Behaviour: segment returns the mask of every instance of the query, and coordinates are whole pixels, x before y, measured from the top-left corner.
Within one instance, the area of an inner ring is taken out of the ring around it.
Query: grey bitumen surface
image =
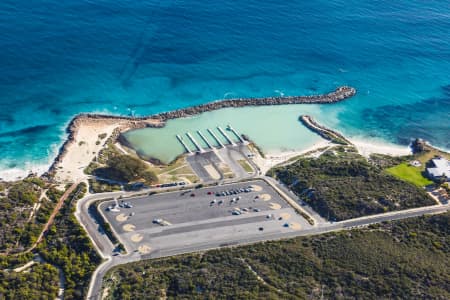
[[[208,172],[205,168],[206,165],[211,165],[221,176],[219,180],[223,179],[224,175],[222,171],[220,170],[219,165],[224,163],[230,168],[234,175],[236,180],[251,177],[257,173],[250,174],[246,171],[243,168],[237,161],[240,160],[246,160],[254,168],[254,164],[247,157],[250,152],[247,147],[247,146],[241,143],[237,143],[236,145],[227,145],[223,148],[211,150],[206,148],[203,153],[198,152],[190,154],[186,157],[187,161],[197,176],[204,182],[208,182],[213,180]]]
[[[327,222],[327,220],[323,218],[315,211],[305,202],[299,199],[297,195],[285,185],[271,177],[266,177],[266,180],[274,184],[287,195],[301,205],[302,209],[316,221],[316,222],[321,223]]]
[[[240,142],[234,146],[229,146],[222,148],[218,150],[219,155],[224,162],[228,165],[234,174],[238,178],[245,178],[253,175],[246,172],[243,168],[237,161],[240,160],[247,160],[246,156],[243,151],[248,148]]]
[[[172,248],[168,248],[163,251],[157,250],[143,256],[137,252],[132,252],[126,255],[115,256],[111,256],[112,246],[110,242],[102,235],[98,231],[98,227],[88,214],[87,209],[88,203],[109,197],[120,195],[121,192],[89,196],[79,201],[77,207],[77,219],[85,221],[84,226],[95,243],[98,249],[107,249],[101,255],[109,259],[98,267],[92,277],[89,289],[88,299],[100,299],[101,294],[102,280],[107,271],[114,266],[144,259],[156,258],[175,255],[192,252],[202,251],[226,246],[241,245],[270,240],[276,240],[300,236],[313,235],[340,230],[350,229],[354,227],[365,226],[371,224],[414,217],[429,214],[442,213],[450,210],[450,205],[438,205],[406,210],[359,218],[335,223],[325,222],[319,222],[317,226],[307,228],[306,227],[301,230],[289,230],[277,232],[267,232],[263,235],[243,236],[237,236],[231,241],[216,239],[211,239],[201,243],[181,245]],[[103,244],[100,247],[97,243]]]
[[[163,252],[167,250],[189,246],[206,243],[216,240],[222,243],[231,243],[235,240],[249,238],[255,236],[261,238],[266,234],[287,232],[299,227],[304,228],[312,227],[290,207],[265,181],[258,180],[249,182],[217,186],[194,190],[190,192],[172,192],[124,200],[132,204],[133,208],[120,208],[120,212],[108,211],[107,207],[113,205],[114,201],[103,202],[99,207],[105,217],[129,252],[135,251],[141,246],[151,247],[151,251]],[[244,189],[254,185],[259,187],[260,191],[244,192],[227,196],[219,196],[215,195],[224,191]],[[163,226],[153,223],[153,219],[159,219],[169,222],[170,226]],[[237,216],[231,213],[236,210],[240,210],[242,214]],[[242,198],[236,202],[232,202],[232,199],[238,197]],[[131,232],[127,227],[131,225],[135,226]],[[261,196],[270,197],[270,200],[263,200]],[[128,218],[121,221],[120,216]]]
[[[205,168],[206,165],[210,165],[221,175],[219,180],[223,178],[223,174],[217,166],[220,162],[220,160],[216,155],[215,151],[209,150],[207,152],[199,153],[195,153],[186,157],[186,159],[189,164],[194,172],[203,182],[209,182],[213,179]]]

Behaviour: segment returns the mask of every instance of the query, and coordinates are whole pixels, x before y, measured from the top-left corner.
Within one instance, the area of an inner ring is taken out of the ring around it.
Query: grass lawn
[[[253,169],[252,168],[248,163],[246,160],[238,160],[238,163],[242,166],[245,171],[249,173],[253,173]]]
[[[428,147],[427,149],[428,151],[416,155],[415,159],[419,160],[422,164],[424,166],[428,161],[437,156],[441,156],[447,159],[448,160],[450,160],[450,154],[439,150],[434,148]]]
[[[424,187],[425,186],[433,183],[432,181],[426,178],[422,175],[422,169],[417,167],[411,166],[406,163],[402,163],[402,164],[387,169],[387,172],[396,177],[420,187]]]

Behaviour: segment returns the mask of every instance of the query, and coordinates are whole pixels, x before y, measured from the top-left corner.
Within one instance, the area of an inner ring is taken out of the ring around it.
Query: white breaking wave
[[[31,173],[29,172],[36,173],[39,175],[41,175],[48,170],[49,166],[49,164],[38,164],[26,163],[23,169],[21,168],[13,167],[15,168],[5,169],[0,169],[0,179],[3,181],[13,181],[25,178],[26,177]]]
[[[281,96],[284,96],[285,95],[283,91],[276,89],[278,90],[275,90],[273,91]]]
[[[225,99],[229,96],[231,96],[232,99],[234,95],[235,97],[235,93],[231,92],[227,92],[223,95],[223,99]]]

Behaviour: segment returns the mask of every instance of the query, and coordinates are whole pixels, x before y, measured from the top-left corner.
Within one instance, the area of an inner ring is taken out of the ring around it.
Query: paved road
[[[315,225],[321,223],[328,222],[323,218],[306,203],[307,202],[300,201],[300,205],[298,200],[298,196],[294,194],[294,192],[289,189],[283,184],[271,177],[265,177],[266,181],[270,184],[276,189],[287,199],[291,199],[293,201],[287,201],[296,209],[304,212],[308,215],[311,216],[314,221],[315,221]]]
[[[146,255],[141,255],[137,252],[133,252],[127,255],[112,256],[113,252],[113,247],[110,241],[98,229],[98,225],[89,213],[87,207],[94,201],[120,195],[124,192],[117,192],[88,196],[78,201],[76,215],[78,219],[86,229],[101,255],[107,260],[98,267],[92,277],[88,293],[88,299],[100,299],[101,294],[102,281],[104,276],[109,269],[115,266],[145,259],[162,257],[200,251],[227,246],[249,244],[269,240],[276,240],[311,235],[321,234],[334,231],[350,229],[355,227],[388,221],[396,220],[419,216],[426,214],[431,214],[442,213],[450,210],[450,204],[444,205],[438,205],[393,212],[377,215],[368,216],[334,223],[319,221],[315,227],[303,230],[269,234],[259,236],[245,237],[237,237],[232,240],[220,241],[216,240],[206,241],[202,244],[187,245],[164,249],[164,252],[156,251]]]
[[[211,150],[207,152],[191,155],[186,158],[187,161],[194,172],[203,182],[206,182],[214,180],[209,172],[204,167],[209,165],[209,166],[213,168],[220,176],[217,180],[223,179],[223,174],[217,165],[220,161],[215,152]]]
[[[262,235],[276,231],[298,230],[298,227],[304,228],[310,226],[302,217],[295,213],[291,206],[268,184],[261,179],[239,183],[207,187],[187,193],[178,191],[148,196],[141,196],[126,200],[132,204],[133,208],[122,208],[118,211],[108,211],[106,208],[114,203],[113,201],[104,201],[98,208],[129,253],[136,250],[146,252],[143,248],[150,247],[152,251],[169,249],[177,244],[181,246],[187,243],[194,245],[215,239],[221,242],[234,239],[239,235]],[[247,188],[250,184],[256,187],[254,191],[241,192],[235,195],[225,196],[215,196],[223,192]],[[172,224],[169,226],[161,226],[151,221],[155,219],[161,219]],[[242,210],[242,215],[233,215],[232,210]],[[283,216],[289,221],[290,227],[286,227]],[[231,200],[239,195],[240,199],[237,203]],[[210,201],[216,199],[215,203]],[[259,230],[260,226],[264,230]]]

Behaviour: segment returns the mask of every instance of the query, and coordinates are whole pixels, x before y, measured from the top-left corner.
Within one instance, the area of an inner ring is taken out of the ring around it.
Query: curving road
[[[95,271],[92,276],[87,297],[89,299],[101,299],[102,280],[108,270],[115,266],[145,259],[157,258],[176,255],[193,252],[201,251],[228,246],[249,244],[269,240],[277,240],[302,236],[321,234],[334,231],[345,230],[361,226],[366,226],[371,224],[420,216],[427,214],[434,214],[443,213],[450,210],[450,204],[430,206],[386,213],[347,220],[339,222],[327,222],[320,218],[315,218],[316,214],[311,216],[315,221],[315,226],[310,229],[257,236],[250,238],[236,238],[231,241],[227,240],[221,242],[215,241],[169,249],[163,252],[155,252],[145,255],[134,252],[124,255],[118,255],[114,256],[114,247],[105,234],[101,232],[98,224],[88,210],[89,205],[97,200],[108,199],[121,195],[130,196],[138,193],[114,192],[86,196],[86,197],[78,201],[75,215],[87,232],[101,256],[106,259]],[[289,196],[289,192],[275,181],[266,177],[260,177],[272,185],[275,189],[283,191],[283,195],[290,204],[297,202]],[[301,210],[308,212],[310,211],[301,206]],[[141,190],[139,194],[144,193]]]

